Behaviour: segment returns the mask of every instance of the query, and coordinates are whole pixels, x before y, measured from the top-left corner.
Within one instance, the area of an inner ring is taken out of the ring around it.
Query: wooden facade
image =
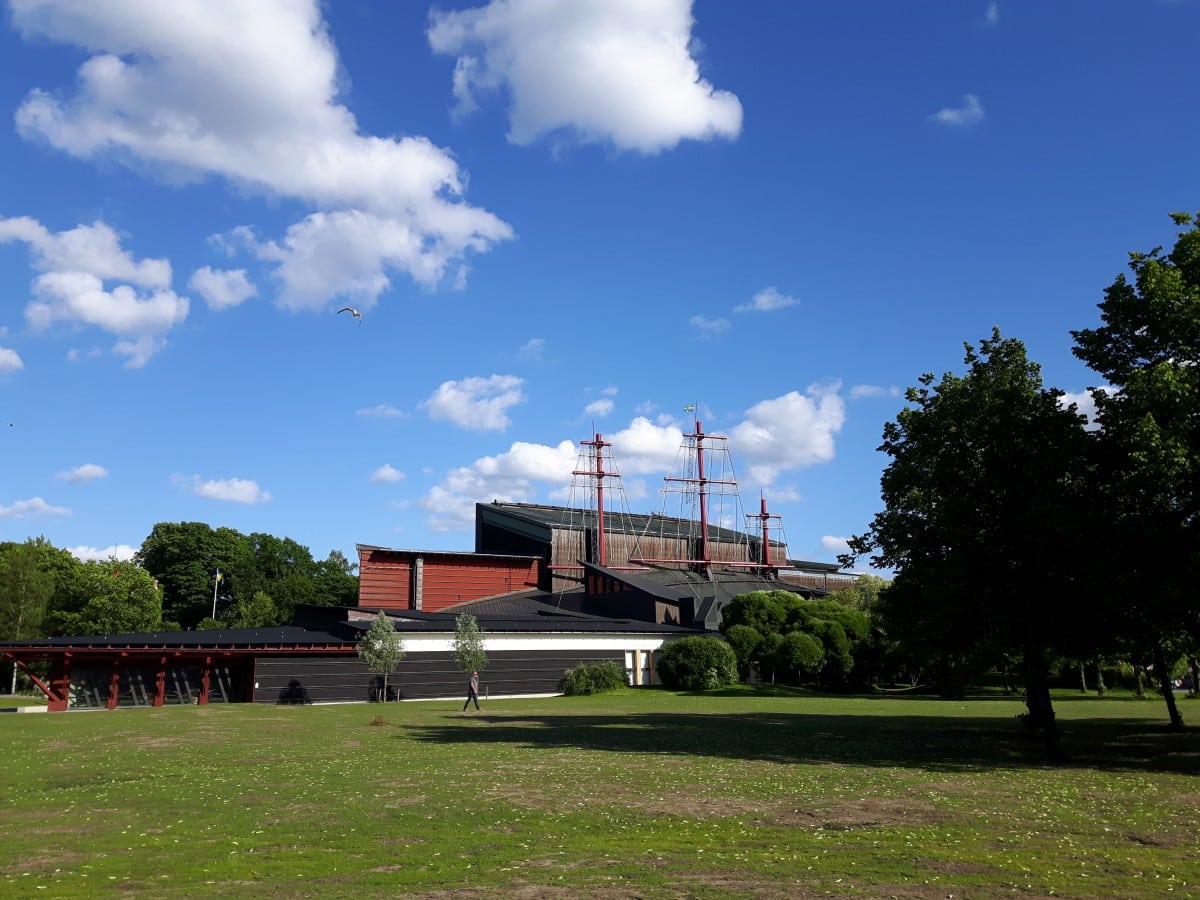
[[[540,560],[530,556],[402,550],[359,545],[359,606],[375,609],[437,612],[459,603],[538,587]]]

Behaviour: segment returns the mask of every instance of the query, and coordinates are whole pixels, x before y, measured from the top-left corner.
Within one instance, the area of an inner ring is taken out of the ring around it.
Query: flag
[[[223,578],[223,573],[219,568],[216,570],[215,579],[219,583]]]
[[[688,412],[694,412],[695,406],[691,404],[683,406],[683,411]]]

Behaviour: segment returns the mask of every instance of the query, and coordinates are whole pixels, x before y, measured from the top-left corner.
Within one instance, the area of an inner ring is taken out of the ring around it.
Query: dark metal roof
[[[784,590],[805,596],[814,593],[811,589],[801,587],[772,578],[761,576],[744,569],[714,569],[708,574],[690,570],[653,566],[637,571],[609,569],[584,562],[585,568],[599,573],[661,599],[676,602],[683,598],[702,600],[713,597],[722,607],[739,594],[763,590]]]
[[[492,510],[535,525],[571,530],[592,529],[596,527],[597,517],[595,510],[533,504],[494,501],[490,504],[477,504],[477,510]],[[676,538],[694,535],[699,532],[699,524],[693,520],[654,514],[641,514],[606,511],[605,524],[607,532]],[[732,543],[761,540],[760,536],[725,528],[709,523],[708,532],[710,540]],[[772,546],[783,546],[782,542],[771,540]]]
[[[77,636],[63,636],[17,641],[0,642],[0,650],[11,648],[113,649],[159,647],[166,649],[193,649],[234,646],[345,644],[345,638],[330,633],[289,626],[268,628],[205,630]]]

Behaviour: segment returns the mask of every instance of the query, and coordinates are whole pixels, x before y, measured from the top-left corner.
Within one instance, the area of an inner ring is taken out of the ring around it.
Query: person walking
[[[473,700],[476,710],[480,709],[478,698],[478,688],[479,684],[477,671],[473,671],[470,676],[468,684],[468,692],[466,701],[464,704],[463,711],[467,710]]]

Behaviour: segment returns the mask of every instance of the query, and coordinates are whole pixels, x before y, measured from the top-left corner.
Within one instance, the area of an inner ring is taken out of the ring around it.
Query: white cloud
[[[129,252],[121,248],[119,236],[102,220],[53,234],[36,220],[29,217],[0,218],[0,243],[20,240],[29,246],[32,267],[41,272],[86,272],[101,280],[127,282],[145,288],[167,288],[171,285],[172,271],[169,262],[164,259],[134,260]]]
[[[51,505],[38,495],[29,499],[16,501],[10,506],[0,506],[0,519],[13,519],[18,520],[48,516],[68,516],[73,514],[70,509]]]
[[[79,68],[74,91],[35,89],[26,96],[15,116],[19,132],[82,159],[110,159],[177,183],[218,175],[245,191],[306,202],[321,212],[294,225],[281,243],[265,242],[256,249],[277,263],[283,286],[282,304],[290,308],[317,308],[345,292],[341,279],[368,300],[389,269],[404,270],[423,283],[435,282],[448,268],[461,280],[467,253],[483,251],[512,236],[511,227],[492,214],[462,202],[465,178],[451,154],[419,136],[381,137],[361,133],[353,114],[338,101],[339,60],[317,0],[174,0],[169,4],[132,0],[85,4],[63,0],[15,0],[10,19],[25,38],[77,45],[92,54]],[[313,286],[297,280],[304,271],[320,276]]]
[[[989,2],[985,10],[985,21],[988,26],[995,26],[999,20],[999,7],[998,2]]]
[[[612,411],[614,407],[614,401],[606,397],[592,402],[586,405],[583,413],[587,416],[602,417],[609,415]]]
[[[461,427],[473,430],[503,430],[509,425],[508,410],[525,399],[522,392],[523,378],[507,375],[494,375],[487,377],[472,377],[459,380],[450,380],[442,383],[430,397],[420,403],[420,407],[427,410],[431,419],[449,421]]]
[[[710,337],[727,331],[730,327],[731,323],[727,320],[723,318],[709,318],[699,314],[691,317],[688,323],[705,337]]]
[[[963,127],[977,124],[984,119],[985,113],[978,97],[973,94],[965,94],[963,105],[959,107],[946,107],[931,115],[930,119],[940,124]]]
[[[401,481],[406,477],[404,472],[396,469],[389,464],[385,464],[373,472],[370,477],[370,481],[377,484],[386,483],[395,483]]]
[[[210,499],[248,504],[266,503],[272,498],[269,493],[261,489],[255,481],[237,478],[202,480],[197,474],[190,477],[175,474],[171,480],[178,486],[189,490],[195,495]]]
[[[161,335],[183,321],[189,312],[189,301],[170,290],[171,268],[166,260],[151,259],[136,261],[120,245],[116,233],[101,221],[53,234],[31,217],[0,219],[0,243],[17,240],[27,243],[33,268],[41,272],[32,282],[32,296],[25,310],[26,320],[34,330],[44,330],[59,322],[95,326],[117,337],[113,352],[127,357],[125,367],[139,368],[166,343]],[[125,281],[107,289],[105,281]]]
[[[524,502],[533,498],[538,483],[561,487],[570,483],[577,459],[577,448],[573,441],[565,440],[554,447],[522,442],[513,443],[508,451],[496,456],[482,457],[470,465],[454,469],[420,501],[420,505],[429,515],[429,527],[436,531],[465,530],[473,527],[476,503],[493,501]]]
[[[845,405],[839,394],[840,383],[809,386],[804,395],[794,390],[778,398],[761,401],[747,411],[745,420],[730,430],[730,448],[736,458],[749,460],[748,479],[750,484],[769,485],[784,471],[830,461],[835,455],[834,437],[840,431],[845,419]]]
[[[757,292],[751,300],[734,308],[734,312],[747,312],[752,311],[765,312],[772,311],[796,305],[799,301],[792,297],[781,293],[774,287],[767,287]]]
[[[82,484],[104,478],[109,474],[105,468],[97,464],[87,463],[68,470],[57,473],[55,477],[62,479],[71,484]]]
[[[832,554],[841,554],[849,552],[849,538],[825,535],[821,539],[821,548],[826,552]]]
[[[368,417],[391,418],[404,417],[404,412],[392,405],[384,403],[380,403],[373,407],[365,408],[361,408],[356,411],[356,415],[361,416]]]
[[[532,338],[523,345],[518,352],[518,358],[527,362],[540,362],[543,357],[545,346],[545,340],[541,338]]]
[[[548,3],[543,0],[494,0],[485,6],[454,12],[433,11],[428,36],[433,51],[457,57],[453,80],[458,113],[467,114],[478,108],[478,96],[506,91],[509,109],[509,141],[525,146],[547,135],[565,135],[580,142],[603,143],[652,155],[688,139],[737,138],[742,126],[742,107],[735,94],[715,88],[701,76],[694,52],[692,0],[622,0],[572,0],[566,3]]]
[[[244,269],[228,270],[215,270],[205,265],[194,272],[189,281],[189,287],[203,297],[209,307],[216,310],[231,308],[258,294],[257,287],[248,280]]]
[[[9,348],[0,347],[0,375],[6,374],[20,370],[24,367],[24,363],[21,357],[16,351]]]
[[[902,396],[902,392],[900,388],[895,386],[885,387],[876,385],[864,384],[852,386],[849,391],[849,399],[858,399],[872,397],[897,397]]]
[[[1078,412],[1086,417],[1085,430],[1094,431],[1099,429],[1100,425],[1096,418],[1096,404],[1092,390],[1102,390],[1111,394],[1113,388],[1103,385],[1098,388],[1085,390],[1077,393],[1067,392],[1059,397],[1059,405],[1065,409],[1071,404],[1075,404]]]
[[[628,427],[608,437],[613,445],[614,456],[623,474],[663,473],[672,469],[683,441],[682,429],[673,424],[654,424],[645,417],[640,416],[633,419]]]
[[[129,545],[112,545],[102,549],[83,545],[67,549],[69,553],[81,561],[106,561],[111,560],[132,561],[137,549]]]

